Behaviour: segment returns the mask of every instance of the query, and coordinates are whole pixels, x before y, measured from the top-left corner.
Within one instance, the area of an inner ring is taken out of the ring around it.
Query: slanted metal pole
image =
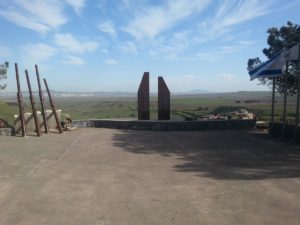
[[[48,86],[46,79],[43,79],[45,84],[46,89],[48,94],[50,103],[52,110],[53,114],[54,114],[57,125],[57,127],[59,131],[60,134],[63,133],[62,129],[57,113],[56,108],[54,103],[49,89]]]
[[[300,92],[300,74],[298,74],[297,79],[297,95],[296,110],[295,123],[296,127],[298,126],[299,122],[299,108]]]
[[[271,117],[271,123],[273,126],[274,120],[274,115],[275,101],[275,78],[273,78],[272,94],[272,102]]]
[[[270,125],[268,129],[269,129],[269,135],[273,136],[274,124],[274,116],[275,100],[275,77],[273,77],[272,80],[272,96],[271,111],[271,121]]]
[[[289,61],[287,59],[286,64],[286,69],[284,79],[284,101],[283,116],[283,122],[284,126],[286,125],[286,121],[287,107],[287,86],[288,70],[288,65]]]
[[[44,99],[43,92],[41,86],[39,72],[38,65],[35,65],[35,67],[37,79],[39,91],[39,97],[41,105],[41,111],[43,119],[44,126],[45,132],[45,133],[49,133],[48,125],[47,121],[46,114],[44,106]]]
[[[299,50],[298,48],[298,68],[297,83],[297,96],[296,111],[296,116],[295,121],[296,129],[299,123],[299,109],[300,93],[300,43],[298,46]]]
[[[36,112],[34,97],[32,91],[29,77],[28,72],[29,71],[25,70],[26,77],[29,91],[31,105],[32,107],[32,111],[34,119],[37,135],[37,136],[41,136],[40,125],[39,120],[37,114],[37,110]]]
[[[298,132],[299,116],[299,109],[300,93],[300,44],[298,44],[298,66],[297,83],[297,97],[296,108],[295,125],[295,131],[294,136],[297,140]]]
[[[283,124],[281,132],[281,134],[284,138],[286,132],[286,128],[287,122],[286,118],[287,110],[287,86],[288,70],[288,65],[289,61],[287,59],[286,64],[286,66],[284,78],[284,96],[283,113]]]
[[[22,94],[20,86],[19,74],[18,65],[16,62],[15,65],[16,78],[17,84],[17,96],[19,108],[19,115],[21,127],[22,135],[24,138],[26,135],[25,124],[24,111],[24,107],[22,98]]]

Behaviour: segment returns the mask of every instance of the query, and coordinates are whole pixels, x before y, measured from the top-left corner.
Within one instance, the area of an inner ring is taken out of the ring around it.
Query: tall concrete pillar
[[[149,72],[144,72],[143,77],[140,84],[138,91],[138,120],[149,120],[150,118],[150,113],[149,94]]]
[[[158,120],[170,120],[170,92],[163,78],[164,77],[158,77]]]

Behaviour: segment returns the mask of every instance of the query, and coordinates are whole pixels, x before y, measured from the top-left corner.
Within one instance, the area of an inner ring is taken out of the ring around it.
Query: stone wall
[[[295,140],[300,141],[300,127],[292,124],[288,124],[284,125],[283,123],[276,123],[272,124],[270,123],[268,127],[269,127],[269,135],[272,137],[278,138],[291,139]]]
[[[0,118],[0,137],[3,136],[11,136],[15,134],[14,128],[12,128],[9,124],[9,123],[4,120]]]
[[[150,121],[152,120],[146,121],[136,121],[138,120],[131,121],[109,120],[104,120],[98,119],[100,120],[87,120],[73,121],[73,125],[77,127],[84,127],[107,128],[119,129],[142,130],[167,131],[172,131],[207,130],[224,130],[247,129],[254,128],[256,120],[221,120],[199,121]]]
[[[11,136],[15,135],[14,129],[12,128],[0,128],[0,137],[3,136]]]

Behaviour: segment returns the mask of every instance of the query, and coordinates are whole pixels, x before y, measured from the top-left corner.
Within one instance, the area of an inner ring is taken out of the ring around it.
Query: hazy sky
[[[23,90],[27,90],[25,83],[24,68],[29,69],[33,88],[37,88],[33,65],[39,64],[41,76],[47,78],[50,88],[63,91],[136,91],[144,71],[149,71],[151,78],[151,89],[155,91],[157,84],[157,76],[164,76],[170,90],[175,92],[199,89],[215,92],[249,90],[267,90],[266,86],[258,86],[256,81],[249,81],[246,66],[248,58],[258,56],[264,58],[260,50],[267,46],[267,38],[266,29],[273,26],[279,27],[285,24],[289,20],[299,25],[300,21],[299,11],[300,5],[300,0],[281,1],[277,0],[219,0],[67,0],[0,0],[0,25],[1,29],[0,44],[0,62],[9,61],[10,65],[7,92],[16,90],[14,67],[14,62],[19,62]]]

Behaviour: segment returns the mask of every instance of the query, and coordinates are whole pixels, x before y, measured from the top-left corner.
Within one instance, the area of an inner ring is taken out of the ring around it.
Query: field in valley
[[[233,93],[196,94],[190,95],[171,95],[171,118],[174,120],[182,120],[197,117],[211,113],[216,114],[233,111],[239,109],[244,108],[251,112],[255,113],[260,120],[269,120],[271,112],[271,92],[235,92]],[[63,113],[69,114],[74,120],[87,119],[129,118],[137,118],[137,100],[136,96],[131,94],[127,96],[120,96],[116,95],[112,96],[65,96],[55,95],[55,102],[58,108],[63,110]],[[18,107],[16,98],[12,97],[0,97],[0,117],[13,124],[13,115],[18,113]],[[291,123],[295,113],[295,98],[291,96],[288,100],[288,117]],[[276,95],[276,102],[275,115],[277,121],[282,115],[283,110],[282,101],[282,97]],[[150,104],[151,110],[151,119],[157,119],[157,96],[151,96]],[[27,112],[31,112],[30,103],[28,97],[24,97],[25,108]],[[49,103],[46,98],[46,109],[50,107]],[[39,108],[38,96],[36,98],[37,104],[37,108]]]

